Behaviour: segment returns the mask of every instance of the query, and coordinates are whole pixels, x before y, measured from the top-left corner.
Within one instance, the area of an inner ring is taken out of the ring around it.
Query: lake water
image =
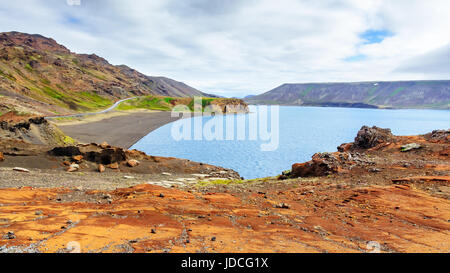
[[[293,163],[308,161],[315,152],[334,152],[340,144],[353,141],[359,129],[364,125],[390,128],[395,135],[407,135],[424,134],[436,129],[450,129],[450,110],[392,110],[370,109],[308,107],[280,106],[279,111],[279,145],[277,150],[271,151],[261,151],[260,145],[269,141],[255,140],[211,140],[182,140],[176,141],[171,134],[172,126],[179,125],[187,120],[179,120],[155,130],[135,144],[131,149],[138,149],[151,155],[177,157],[224,167],[232,169],[240,173],[244,178],[248,179],[279,175],[282,171],[290,169]],[[257,115],[255,112],[250,114],[233,116],[237,127],[237,117],[246,118],[246,134],[249,135],[249,120]],[[188,120],[194,124],[195,119],[200,119],[204,124],[215,117],[196,117]],[[253,105],[250,110],[254,112],[258,109]],[[223,126],[226,132],[227,125]],[[235,136],[237,130],[234,128]]]

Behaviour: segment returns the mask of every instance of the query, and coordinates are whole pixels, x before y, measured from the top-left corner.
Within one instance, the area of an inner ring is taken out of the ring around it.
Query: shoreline
[[[186,117],[182,115],[179,117],[171,117],[171,111],[143,110],[134,110],[132,111],[113,111],[106,113],[102,113],[80,117],[68,117],[68,120],[52,120],[51,122],[61,129],[65,134],[82,143],[101,143],[105,141],[110,145],[127,149],[131,147],[147,135],[157,129],[165,125]],[[189,118],[196,117],[197,113],[190,113]],[[240,114],[249,114],[247,113],[237,113]]]
[[[450,111],[450,108],[430,108],[426,107],[418,108],[412,108],[404,107],[406,108],[400,107],[402,108],[396,107],[359,107],[339,106],[335,106],[313,105],[307,105],[281,104],[255,103],[245,102],[250,106],[279,106],[296,107],[300,107],[329,108],[334,108],[353,109],[357,109],[378,110],[425,110]]]
[[[130,112],[111,112],[107,114],[101,114],[97,116],[88,117],[66,122],[54,122],[64,133],[78,141],[86,143],[99,143],[106,142],[111,145],[128,149],[141,139],[153,131],[180,118],[176,118],[171,117],[171,112],[161,111],[134,111]]]

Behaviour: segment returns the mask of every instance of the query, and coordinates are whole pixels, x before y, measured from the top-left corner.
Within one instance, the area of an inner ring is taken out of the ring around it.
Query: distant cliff
[[[450,80],[441,80],[439,81],[406,81],[384,82],[366,82],[344,83],[316,83],[294,84],[284,84],[272,90],[257,96],[250,97],[244,100],[250,104],[270,104],[338,107],[379,108],[419,108],[450,109]]]

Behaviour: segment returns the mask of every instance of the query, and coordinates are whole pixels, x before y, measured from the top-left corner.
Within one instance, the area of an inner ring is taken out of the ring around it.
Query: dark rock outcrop
[[[383,129],[375,126],[373,127],[363,126],[358,132],[354,143],[344,143],[338,147],[338,152],[334,153],[317,153],[312,156],[312,160],[304,163],[297,163],[292,165],[292,170],[288,173],[283,173],[280,177],[280,179],[303,177],[312,177],[325,176],[336,173],[347,171],[356,166],[365,167],[373,165],[373,162],[366,157],[361,151],[375,147],[383,143],[395,142],[395,136],[392,134],[390,129]]]
[[[448,143],[450,143],[450,130],[435,130],[425,136],[431,141],[444,141]]]
[[[304,163],[293,164],[291,172],[289,177],[300,177],[319,176],[323,176],[338,172],[341,164],[340,160],[333,154],[325,153],[318,153],[313,155],[312,160]]]
[[[74,140],[67,136],[53,124],[48,122],[44,117],[24,116],[19,116],[12,112],[8,112],[0,117],[0,137],[6,139],[13,139],[23,141],[31,144],[48,145],[55,146],[60,145],[73,144]]]
[[[53,156],[59,156],[72,157],[81,155],[84,159],[88,161],[93,162],[100,164],[107,165],[114,163],[121,162],[127,160],[127,158],[125,150],[121,148],[108,146],[106,148],[102,148],[100,145],[92,143],[94,144],[82,144],[75,146],[61,147],[57,147],[48,152]]]
[[[384,129],[374,126],[373,127],[363,126],[358,132],[353,145],[353,148],[357,148],[366,149],[372,148],[384,142],[392,142],[394,139],[394,135],[392,134],[390,129]]]

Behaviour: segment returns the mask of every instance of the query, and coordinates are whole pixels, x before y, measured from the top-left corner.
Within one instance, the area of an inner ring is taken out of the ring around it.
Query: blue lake
[[[278,149],[271,151],[261,151],[261,144],[269,142],[265,140],[250,140],[247,136],[244,140],[175,140],[172,136],[172,126],[180,126],[182,122],[188,122],[192,124],[192,131],[196,131],[193,123],[201,121],[204,125],[209,121],[220,118],[226,121],[226,117],[197,117],[177,121],[159,128],[143,138],[132,147],[151,155],[183,158],[233,169],[246,179],[279,175],[282,171],[290,169],[293,163],[308,161],[315,152],[334,152],[340,144],[353,141],[359,129],[364,125],[390,128],[395,135],[407,135],[424,134],[436,129],[450,129],[450,110],[392,110],[370,109],[308,107],[280,106],[279,111],[279,142]],[[234,126],[228,125],[228,131],[232,128],[236,139],[238,119],[244,119],[246,136],[255,131],[249,128],[251,119],[257,117],[257,107],[251,106],[252,113],[244,115],[233,115]],[[227,126],[225,121],[223,127],[225,137]],[[194,132],[190,134],[193,139]],[[269,132],[273,129],[269,126]]]

